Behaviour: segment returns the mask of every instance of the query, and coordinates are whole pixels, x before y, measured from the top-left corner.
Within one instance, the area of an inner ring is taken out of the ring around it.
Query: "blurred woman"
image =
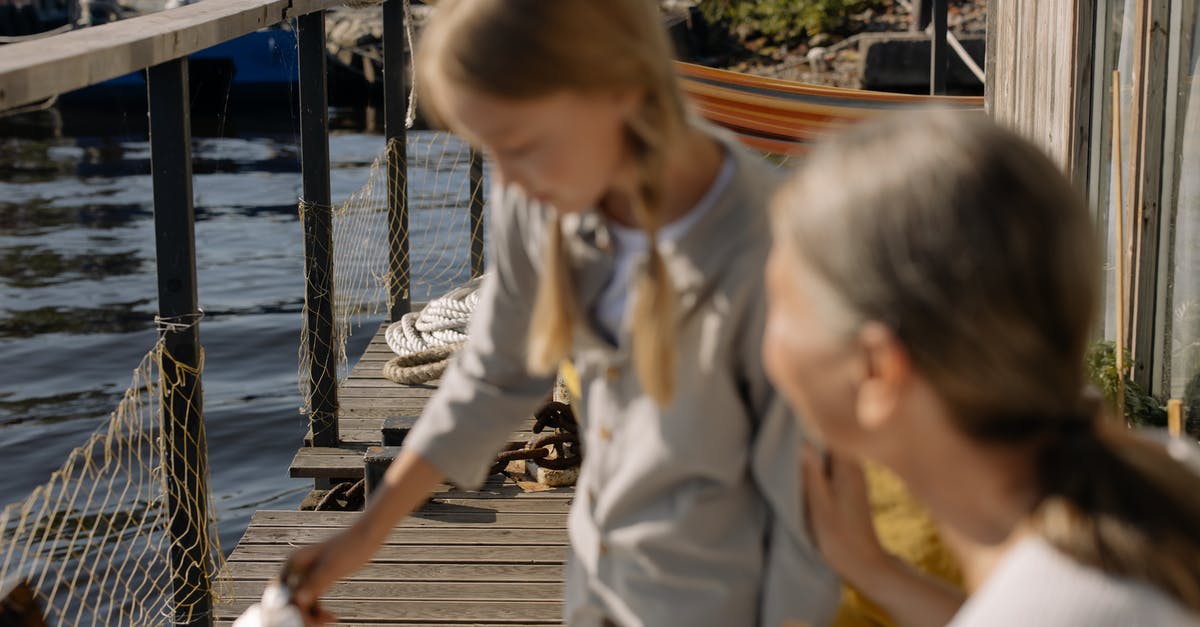
[[[1191,625],[1200,611],[1200,480],[1182,461],[1190,447],[1147,441],[1102,415],[1099,405],[1085,394],[1084,355],[1098,302],[1101,261],[1093,225],[1083,201],[1053,163],[1032,145],[977,115],[908,112],[863,125],[819,149],[776,197],[773,211],[776,239],[768,266],[769,313],[763,351],[768,373],[827,450],[806,450],[804,468],[811,524],[821,550],[840,574],[905,625]],[[894,470],[929,509],[961,554],[970,599],[919,575],[880,549],[867,513],[859,460],[876,461]]]

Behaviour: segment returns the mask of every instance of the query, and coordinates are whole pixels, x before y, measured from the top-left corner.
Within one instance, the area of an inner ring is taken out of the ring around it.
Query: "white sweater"
[[[1004,558],[984,584],[966,603],[951,622],[948,627],[1006,627],[1025,626],[1052,627],[1167,627],[1200,625],[1200,618],[1151,585],[1128,578],[1114,576],[1079,563],[1059,551],[1039,537],[1032,537],[1021,542]]]

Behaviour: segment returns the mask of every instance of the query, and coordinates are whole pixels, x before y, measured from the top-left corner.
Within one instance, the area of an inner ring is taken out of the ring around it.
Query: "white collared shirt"
[[[612,248],[613,260],[613,275],[591,308],[592,320],[606,338],[617,344],[621,336],[638,263],[645,255],[648,249],[648,234],[642,229],[623,225],[609,219],[605,223]],[[733,178],[736,168],[734,159],[726,153],[715,178],[704,195],[689,212],[678,219],[660,228],[657,236],[659,244],[679,241],[712,207]]]

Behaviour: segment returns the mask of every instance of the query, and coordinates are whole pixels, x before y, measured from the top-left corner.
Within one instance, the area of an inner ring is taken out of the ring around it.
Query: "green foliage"
[[[883,4],[882,0],[701,0],[699,7],[710,23],[727,23],[732,30],[749,29],[775,41],[788,41],[804,33],[810,34],[838,32],[845,27],[851,15]]]
[[[1101,391],[1110,407],[1115,404],[1118,385],[1120,378],[1116,365],[1115,344],[1110,341],[1102,341],[1093,345],[1087,354],[1086,361],[1089,378]],[[1166,405],[1131,380],[1126,379],[1125,384],[1124,409],[1125,417],[1130,424],[1138,426],[1165,426],[1167,422]],[[1127,352],[1125,358],[1126,364],[1132,363]]]

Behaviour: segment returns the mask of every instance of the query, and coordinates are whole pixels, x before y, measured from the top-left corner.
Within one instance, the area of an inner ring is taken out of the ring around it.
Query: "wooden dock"
[[[469,492],[441,485],[430,501],[393,531],[370,563],[350,578],[331,587],[323,602],[342,624],[401,625],[545,625],[561,623],[562,575],[567,549],[566,515],[573,495],[573,488],[528,492],[504,476],[496,475],[479,491]],[[327,480],[354,480],[363,476],[363,456],[368,446],[381,444],[381,425],[388,416],[418,415],[435,388],[431,386],[402,386],[383,378],[380,369],[391,356],[380,329],[347,379],[339,386],[339,447],[301,447],[290,468],[291,476]],[[299,546],[316,542],[351,524],[358,512],[260,511],[255,513],[245,534],[229,558],[222,578],[228,582],[217,610],[217,625],[227,625],[260,596],[268,580],[279,572],[284,559]],[[528,424],[514,434],[513,441],[526,439]]]

